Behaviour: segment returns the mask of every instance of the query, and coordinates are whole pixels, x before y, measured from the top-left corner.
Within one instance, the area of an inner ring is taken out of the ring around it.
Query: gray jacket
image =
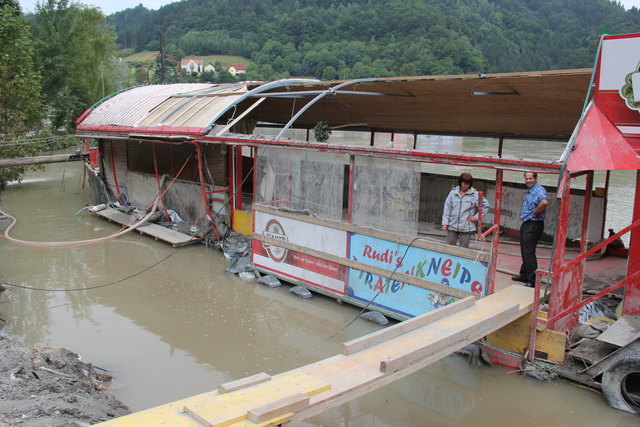
[[[448,195],[445,202],[442,219],[442,225],[447,225],[449,230],[460,232],[475,232],[477,228],[475,223],[468,221],[468,216],[476,216],[478,211],[478,193],[473,187],[468,190],[463,197],[459,195],[460,188],[457,185]],[[482,201],[483,205],[482,212],[484,216],[488,212],[489,206],[487,199],[483,197]]]

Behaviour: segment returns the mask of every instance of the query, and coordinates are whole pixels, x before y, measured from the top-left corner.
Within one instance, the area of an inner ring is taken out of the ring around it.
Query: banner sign
[[[347,267],[299,252],[268,244],[254,239],[252,245],[253,263],[258,267],[275,272],[299,281],[344,295]],[[308,248],[338,256],[346,257],[346,246],[347,236],[346,232],[318,225],[256,211],[254,215],[255,233]]]
[[[366,264],[409,275],[433,282],[486,296],[486,285],[487,263],[466,258],[384,240],[354,233],[349,233],[349,258]],[[347,295],[366,303],[370,301],[372,306],[376,306],[407,317],[413,317],[454,302],[457,298],[404,283],[400,281],[349,268]]]

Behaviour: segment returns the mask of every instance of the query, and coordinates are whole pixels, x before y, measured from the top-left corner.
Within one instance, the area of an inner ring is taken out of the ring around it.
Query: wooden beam
[[[426,249],[475,260],[476,258],[480,261],[489,263],[490,253],[486,251],[482,251],[453,245],[448,245],[441,241],[437,241],[424,238],[415,238],[400,235],[380,230],[370,227],[364,227],[318,217],[297,212],[288,211],[277,209],[269,206],[253,203],[252,208],[254,211],[292,219],[299,221],[330,228],[360,234],[406,245]]]
[[[71,161],[79,161],[88,158],[88,154],[82,154],[80,155],[60,154],[58,155],[39,156],[15,158],[4,159],[0,159],[0,168],[19,166],[23,166],[39,164],[59,163]]]
[[[382,268],[365,264],[357,261],[315,250],[295,244],[253,233],[252,238],[278,247],[284,248],[349,267],[357,270],[371,273],[379,276],[396,280],[436,292],[459,298],[465,298],[469,296],[480,298],[480,295],[467,291],[425,280],[396,271],[395,272]]]
[[[474,340],[478,339],[495,330],[495,325],[503,323],[505,319],[511,319],[514,315],[519,314],[520,308],[519,304],[514,304],[505,310],[491,317],[466,326],[460,330],[453,333],[423,347],[398,355],[392,356],[380,362],[380,371],[386,373],[391,373],[399,370],[419,360],[432,355],[446,348],[450,350],[454,351],[465,345],[472,335]]]
[[[350,341],[343,344],[342,354],[346,355],[350,355],[363,350],[421,327],[452,314],[470,307],[475,304],[475,297],[468,297],[464,299],[419,316],[413,318],[376,332]]]
[[[271,376],[263,372],[258,374],[241,379],[219,385],[218,389],[218,393],[222,394],[227,393],[241,389],[246,387],[265,382],[271,380]]]
[[[302,393],[297,393],[281,399],[259,406],[248,411],[247,415],[249,420],[255,423],[261,423],[283,415],[303,409],[309,406],[309,396]]]

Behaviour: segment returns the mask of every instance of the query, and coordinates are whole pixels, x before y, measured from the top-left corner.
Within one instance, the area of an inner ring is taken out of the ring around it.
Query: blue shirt
[[[536,182],[535,185],[528,189],[524,197],[520,217],[521,221],[542,221],[545,219],[546,209],[542,211],[541,215],[538,217],[534,217],[533,212],[537,207],[541,200],[548,199],[547,193],[543,186]]]

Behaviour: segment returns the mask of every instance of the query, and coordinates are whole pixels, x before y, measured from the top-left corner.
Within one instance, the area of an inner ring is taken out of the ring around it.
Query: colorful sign
[[[486,284],[487,263],[481,262],[466,258],[416,247],[358,234],[350,233],[349,240],[349,258],[362,263],[413,276],[428,281],[479,294],[486,295]],[[390,311],[408,317],[420,315],[439,307],[454,302],[456,298],[402,282],[355,269],[349,269],[347,293],[350,297]]]
[[[301,282],[328,290],[341,295],[345,294],[345,282],[347,267],[302,253],[266,243],[254,239],[252,244],[254,264],[258,267],[278,273]],[[346,257],[346,245],[347,237],[346,232],[318,225],[255,211],[255,233],[277,240],[291,243],[307,248],[339,256]]]
[[[597,84],[595,98],[598,106],[623,135],[634,137],[640,136],[640,82],[640,34],[619,35],[605,36],[602,45],[602,51],[599,58]]]

